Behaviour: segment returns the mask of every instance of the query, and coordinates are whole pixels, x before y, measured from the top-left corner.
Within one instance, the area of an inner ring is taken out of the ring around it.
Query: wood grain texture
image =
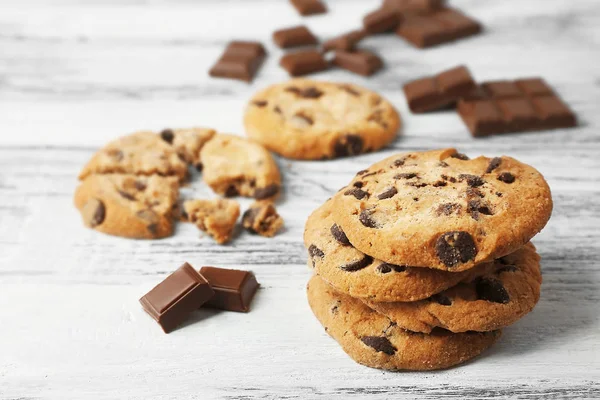
[[[404,120],[403,135],[384,152],[329,162],[301,162],[278,159],[285,182],[285,193],[278,206],[287,224],[284,232],[271,240],[242,233],[228,246],[217,246],[190,225],[181,224],[173,237],[157,241],[136,241],[106,236],[84,229],[71,201],[78,171],[98,147],[117,136],[137,129],[197,125],[242,134],[241,116],[246,100],[258,89],[287,77],[277,65],[281,53],[269,39],[275,29],[305,22],[322,39],[352,29],[378,2],[357,0],[329,1],[329,14],[302,19],[285,0],[125,1],[79,0],[0,2],[0,297],[0,399],[236,399],[541,398],[600,398],[600,243],[600,150],[598,105],[600,101],[600,4],[594,0],[461,0],[451,2],[483,22],[487,31],[478,37],[430,50],[416,50],[393,35],[368,38],[363,44],[383,55],[387,69],[369,79],[334,70],[319,74],[316,78],[354,82],[381,92],[397,106]],[[434,373],[388,373],[355,365],[326,334],[308,309],[304,289],[309,273],[302,241],[303,224],[309,213],[364,167],[397,151],[430,149],[453,146],[472,156],[507,154],[533,165],[547,177],[556,203],[551,222],[534,241],[542,256],[544,281],[541,300],[535,311],[505,331],[502,340],[485,355],[461,367]],[[446,112],[416,116],[408,111],[401,88],[406,81],[466,62],[478,80],[542,75],[578,113],[580,128],[473,140],[456,114]],[[206,265],[253,269],[262,285],[249,315],[200,310],[186,326],[167,336],[142,310],[137,299],[185,260],[198,267]],[[228,39],[249,38],[264,41],[271,55],[252,85],[208,78],[207,73]],[[212,197],[212,192],[197,180],[183,191],[185,196]]]

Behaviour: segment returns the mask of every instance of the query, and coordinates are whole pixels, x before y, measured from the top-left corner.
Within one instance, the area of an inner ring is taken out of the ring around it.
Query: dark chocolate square
[[[229,311],[245,312],[249,312],[249,306],[259,286],[253,273],[249,271],[238,270],[209,267],[202,267],[200,272],[207,280],[215,292],[215,295],[205,305]]]
[[[515,81],[515,83],[520,90],[524,93],[531,97],[536,96],[545,96],[554,94],[553,90],[549,87],[543,79],[539,78],[531,78],[527,79],[523,79]]]
[[[531,99],[533,105],[541,122],[540,123],[542,127],[547,129],[571,127],[576,126],[576,119],[575,115],[559,98],[554,95],[549,96],[543,96],[535,97]]]
[[[515,131],[530,130],[536,127],[537,115],[530,101],[526,98],[522,97],[523,98],[505,98],[496,100],[496,104],[503,114],[504,120],[508,123],[507,127],[509,131]]]

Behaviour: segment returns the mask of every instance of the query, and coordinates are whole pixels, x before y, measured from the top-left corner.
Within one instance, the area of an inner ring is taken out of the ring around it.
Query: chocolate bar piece
[[[327,12],[327,9],[323,3],[319,0],[290,0],[291,3],[302,16],[306,16],[323,13]]]
[[[273,32],[273,39],[279,48],[288,48],[300,46],[316,45],[319,41],[306,26],[299,26],[280,30]]]
[[[366,32],[363,30],[355,30],[339,36],[335,37],[324,42],[322,47],[324,52],[335,50],[349,51],[353,51],[358,43],[366,36]]]
[[[287,70],[290,76],[299,76],[325,70],[328,68],[328,64],[320,52],[313,50],[309,50],[305,51],[301,51],[287,54],[282,57],[280,61],[280,66]]]
[[[229,44],[218,61],[209,71],[210,76],[224,78],[235,79],[250,82],[254,77],[266,57],[266,52],[261,43],[257,42],[234,41]]]
[[[401,21],[401,14],[392,8],[381,8],[366,15],[363,19],[363,25],[365,30],[370,34],[375,34],[393,31]]]
[[[190,313],[199,308],[215,294],[206,279],[187,263],[184,264],[140,299],[140,303],[146,312],[159,323],[165,333],[171,332],[188,317]]]
[[[201,267],[200,274],[206,278],[216,293],[205,305],[229,311],[245,312],[249,312],[249,306],[259,286],[253,273],[249,271],[226,269],[211,267]]]
[[[380,57],[373,53],[365,50],[359,50],[361,51],[352,52],[336,51],[333,61],[332,61],[334,65],[364,76],[369,76],[373,74],[383,67],[383,63]]]
[[[421,113],[436,110],[456,103],[460,98],[469,94],[475,89],[476,85],[468,69],[464,66],[459,66],[431,77],[422,78],[405,84],[403,88],[409,107],[413,113]]]
[[[437,9],[441,8],[445,4],[445,0],[385,0],[383,3],[382,8],[392,8],[400,12],[426,12]]]
[[[480,24],[471,18],[466,16],[458,11],[450,8],[442,8],[425,14],[415,13],[410,14],[408,13],[403,14],[404,18],[396,32],[400,36],[411,43],[415,46],[421,48],[426,48],[453,41],[479,33],[482,29]]]
[[[459,114],[474,137],[511,132],[563,128],[576,126],[576,116],[541,78],[531,78],[513,81],[499,81],[483,83],[468,95],[459,101],[458,108]]]

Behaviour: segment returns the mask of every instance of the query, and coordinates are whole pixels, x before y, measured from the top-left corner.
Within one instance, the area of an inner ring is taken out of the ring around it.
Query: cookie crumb
[[[222,244],[229,242],[231,240],[236,222],[240,214],[240,207],[238,201],[227,199],[216,199],[210,200],[201,199],[197,200],[189,200],[184,203],[184,211],[188,217],[189,221],[193,223],[201,230],[209,234],[217,243]]]
[[[246,210],[242,218],[242,224],[245,229],[252,233],[267,237],[272,237],[283,227],[284,222],[272,203],[267,201],[257,201],[252,204],[248,210]]]

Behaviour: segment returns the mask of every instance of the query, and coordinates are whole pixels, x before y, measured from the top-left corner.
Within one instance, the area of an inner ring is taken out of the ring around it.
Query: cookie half
[[[311,214],[307,221],[304,234],[304,242],[309,254],[309,264],[319,276],[339,291],[354,297],[380,302],[406,302],[424,299],[451,287],[464,280],[470,280],[476,276],[482,275],[492,267],[493,263],[485,263],[467,271],[459,272],[450,272],[427,268],[402,266],[387,263],[362,253],[351,245],[342,228],[334,222],[332,214],[333,208],[333,200],[329,200]]]
[[[471,160],[454,149],[401,154],[387,158],[358,173],[348,186],[334,196],[334,220],[343,230],[354,247],[369,255],[393,264],[426,267],[456,272],[469,269],[478,264],[510,254],[524,245],[546,225],[552,210],[552,200],[550,190],[542,175],[532,167],[506,156],[493,158],[481,157]]]
[[[126,174],[95,174],[89,176],[82,181],[75,194],[74,201],[75,205],[79,210],[85,225],[98,231],[111,235],[141,239],[154,239],[169,236],[173,233],[173,221],[178,199],[178,182],[176,177],[162,177],[157,175],[147,176],[138,176]]]
[[[334,83],[301,79],[291,81],[270,86],[254,95],[247,106],[244,118],[244,123],[247,135],[271,150],[285,157],[295,159],[328,159],[359,154],[379,149],[386,146],[396,137],[400,124],[400,117],[390,102],[370,90],[351,84]]]
[[[391,370],[433,370],[447,368],[464,362],[478,355],[493,344],[500,336],[501,331],[484,332],[452,333],[442,330],[435,330],[431,334],[415,333],[402,329],[385,316],[371,309],[359,300],[337,292],[316,275],[308,283],[307,291],[310,307],[329,335],[335,339],[349,356],[357,362],[370,367]]]
[[[382,303],[366,301],[368,306],[385,315],[401,327],[410,331],[429,333],[438,326],[452,332],[481,331],[495,330],[512,324],[531,311],[539,300],[542,280],[539,262],[540,258],[532,244],[528,244],[511,254],[495,261],[493,270],[469,282],[463,282],[428,299],[414,302],[406,302]]]

